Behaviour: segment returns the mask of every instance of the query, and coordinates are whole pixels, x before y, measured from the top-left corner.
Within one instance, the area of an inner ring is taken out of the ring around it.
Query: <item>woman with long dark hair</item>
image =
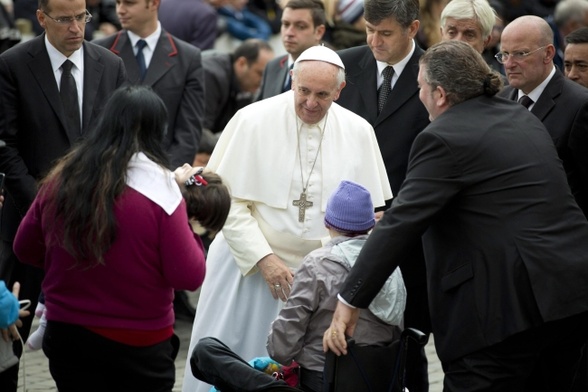
[[[167,159],[162,146],[167,114],[164,103],[149,87],[133,86],[117,90],[107,104],[97,127],[53,168],[44,181],[15,238],[14,249],[21,261],[45,268],[44,289],[47,324],[42,347],[49,360],[50,371],[59,391],[172,391],[175,379],[174,361],[178,344],[173,332],[174,316],[172,303],[175,290],[196,290],[201,284],[205,274],[205,262],[201,241],[190,229],[185,202],[172,172],[166,168]]]

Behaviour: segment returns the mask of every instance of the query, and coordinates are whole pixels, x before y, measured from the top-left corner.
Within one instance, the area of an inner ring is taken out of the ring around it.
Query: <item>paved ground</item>
[[[40,350],[35,352],[26,352],[21,364],[19,387],[19,392],[55,392],[57,390],[48,370],[48,365],[47,360],[42,351]],[[176,385],[172,392],[180,392],[183,378],[192,325],[190,322],[179,320],[176,325],[176,333],[180,337],[181,343],[180,351],[176,361]],[[429,362],[430,392],[441,392],[443,375],[440,364],[435,351],[432,338],[426,346],[427,355]],[[190,299],[195,303],[197,299],[197,293],[190,293]],[[37,328],[35,323],[32,328]]]

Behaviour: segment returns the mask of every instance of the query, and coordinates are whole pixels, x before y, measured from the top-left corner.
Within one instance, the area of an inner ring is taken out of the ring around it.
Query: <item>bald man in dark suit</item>
[[[544,19],[534,16],[523,16],[510,23],[503,31],[500,55],[510,84],[500,92],[499,96],[516,101],[525,96],[530,98],[528,109],[543,122],[553,140],[566,171],[569,185],[576,200],[588,218],[588,89],[566,78],[552,62],[556,52],[553,43],[553,34],[548,24]]]
[[[553,31],[544,19],[533,16],[524,16],[516,19],[506,27],[502,35],[501,52],[497,55],[503,64],[511,85],[498,94],[514,101],[526,101],[525,106],[545,125],[553,140],[566,171],[568,183],[577,202],[588,218],[588,89],[566,78],[554,64],[557,53],[553,43]],[[585,391],[588,387],[588,348],[584,347],[582,370],[577,376],[577,381],[573,391]]]

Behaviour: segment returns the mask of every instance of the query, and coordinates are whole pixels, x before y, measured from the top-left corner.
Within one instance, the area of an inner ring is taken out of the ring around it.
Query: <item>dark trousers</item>
[[[575,382],[573,388],[570,390],[573,392],[584,392],[588,391],[588,344],[585,344],[582,350],[582,357],[579,363],[579,368],[575,378]]]
[[[298,388],[304,392],[323,392],[323,372],[314,371],[306,369],[301,367],[299,374],[299,384]]]
[[[24,343],[29,335],[34,316],[34,311],[36,307],[44,274],[44,270],[21,263],[14,254],[12,248],[12,242],[0,240],[0,279],[5,281],[7,288],[11,290],[14,283],[19,282],[21,287],[19,295],[19,299],[27,299],[31,301],[30,311],[30,315],[22,319],[23,325],[18,329]],[[19,363],[18,364],[0,374],[0,391],[5,392],[16,392],[18,384]],[[20,358],[22,351],[22,345],[19,341],[15,341],[13,345],[15,354]]]
[[[407,300],[404,315],[404,328],[415,328],[428,335],[431,333],[431,325],[428,302],[428,294],[426,278],[426,270],[424,257],[421,240],[411,244],[411,251],[410,256],[401,263],[400,267],[402,271],[407,291]],[[429,392],[428,363],[424,346],[414,345],[409,345],[407,351],[405,373],[405,384],[410,392]]]
[[[223,392],[247,392],[270,391],[299,391],[298,389],[289,387],[285,381],[276,379],[270,375],[255,369],[247,362],[218,339],[210,337],[206,337],[199,340],[192,352],[190,359],[190,363],[193,375],[198,379],[214,386]]]
[[[48,321],[43,343],[43,350],[49,361],[49,370],[60,392],[102,392],[106,391],[117,392],[171,392],[175,382],[175,366],[174,361],[179,348],[179,339],[175,336],[163,342],[151,346],[143,347],[130,346],[113,341],[80,326],[52,321]]]
[[[588,338],[588,312],[563,319],[546,323],[542,325],[514,335],[499,343],[463,357],[457,360],[442,364],[445,373],[444,384],[444,392],[488,392],[492,391],[501,392],[509,391],[532,392],[570,392],[581,356],[581,351]]]

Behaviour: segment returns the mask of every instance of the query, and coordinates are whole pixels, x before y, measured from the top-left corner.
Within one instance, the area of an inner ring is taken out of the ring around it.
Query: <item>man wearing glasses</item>
[[[10,49],[0,55],[0,139],[5,141],[6,145],[0,152],[0,172],[6,173],[4,192],[5,200],[1,211],[0,234],[0,277],[11,287],[15,281],[21,282],[21,297],[30,300],[34,310],[40,290],[42,271],[18,262],[12,251],[12,241],[19,224],[35,196],[38,182],[56,160],[65,154],[69,149],[96,121],[102,107],[111,93],[125,81],[126,75],[123,63],[119,58],[103,48],[83,40],[86,23],[91,19],[84,0],[41,0],[36,15],[45,32],[39,36]],[[0,391],[17,391],[18,364],[0,374]],[[24,341],[28,338],[33,316],[25,317],[20,333]],[[14,348],[19,356],[22,347],[19,342]]]
[[[566,78],[554,64],[556,53],[553,31],[544,19],[534,16],[522,16],[509,23],[503,31],[501,39],[501,51],[494,56],[504,67],[510,86],[504,88],[498,95],[513,100],[519,101],[541,120],[552,137],[559,156],[562,161],[573,196],[584,213],[588,218],[588,89]],[[585,391],[588,381],[588,367],[584,357],[577,376],[573,391]],[[585,346],[583,352],[586,357],[588,352]]]
[[[510,85],[504,88],[498,95],[509,99],[519,101],[541,120],[551,135],[567,175],[568,182],[578,204],[586,216],[588,215],[588,89],[567,79],[554,64],[555,49],[553,43],[553,32],[546,21],[536,16],[523,16],[516,19],[506,26],[502,35],[501,51],[496,55],[497,60],[503,64]]]

